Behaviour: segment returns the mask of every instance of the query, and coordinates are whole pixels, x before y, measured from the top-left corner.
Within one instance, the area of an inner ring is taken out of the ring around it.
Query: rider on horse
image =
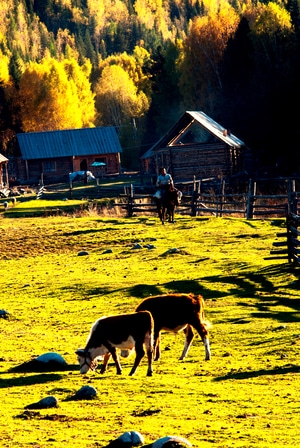
[[[157,179],[156,185],[159,189],[161,194],[161,199],[163,205],[164,203],[164,202],[167,190],[175,188],[174,187],[173,180],[170,174],[166,172],[166,168],[162,167],[161,169],[160,167],[160,173]]]

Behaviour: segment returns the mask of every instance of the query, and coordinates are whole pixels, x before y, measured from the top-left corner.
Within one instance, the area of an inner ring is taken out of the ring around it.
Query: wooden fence
[[[176,184],[177,188],[184,192],[181,203],[176,209],[176,213],[194,216],[227,216],[244,217],[248,219],[256,218],[277,217],[286,217],[287,213],[291,211],[291,207],[297,214],[297,205],[300,192],[296,192],[296,183],[292,180],[286,180],[284,187],[285,191],[278,194],[263,194],[257,191],[257,182],[250,180],[246,192],[230,193],[226,192],[226,186],[225,181],[221,181],[217,188],[207,187],[202,190],[203,181],[195,181]],[[156,207],[153,198],[153,194],[140,193],[136,193],[133,184],[125,188],[125,193],[121,195],[115,205],[127,210],[127,216],[130,217],[138,213],[152,213],[156,212]]]
[[[300,239],[298,238],[300,235],[300,230],[297,229],[300,228],[300,216],[292,212],[287,214],[286,221],[286,232],[278,233],[277,237],[283,238],[283,241],[277,241],[273,243],[273,246],[277,248],[277,249],[271,251],[271,253],[275,259],[283,258],[288,260],[290,262],[300,263]]]

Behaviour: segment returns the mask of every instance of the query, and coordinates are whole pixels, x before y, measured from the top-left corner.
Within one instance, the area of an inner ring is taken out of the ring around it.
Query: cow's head
[[[94,371],[97,367],[97,361],[93,359],[92,355],[90,351],[91,350],[79,349],[75,352],[77,354],[77,358],[80,366],[80,373],[83,374],[87,373],[90,369]]]

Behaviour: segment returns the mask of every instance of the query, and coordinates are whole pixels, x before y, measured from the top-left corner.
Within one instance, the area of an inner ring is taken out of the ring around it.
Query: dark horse
[[[154,196],[154,199],[156,203],[158,214],[163,225],[164,223],[168,216],[168,223],[174,223],[174,213],[175,207],[179,205],[182,193],[174,187],[169,186],[165,193],[164,199],[159,199]]]

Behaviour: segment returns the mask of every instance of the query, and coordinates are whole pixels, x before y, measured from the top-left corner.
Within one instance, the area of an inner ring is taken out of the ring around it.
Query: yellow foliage
[[[286,10],[284,6],[274,2],[270,2],[267,4],[258,2],[256,6],[250,5],[244,5],[243,12],[245,16],[248,20],[250,24],[251,29],[257,34],[265,34],[271,36],[278,32],[282,32],[283,33],[287,31],[292,31],[292,25],[290,13]]]
[[[110,23],[126,23],[129,18],[129,15],[126,3],[121,0],[88,0],[87,2],[89,13],[89,17],[94,19],[93,26],[95,26],[95,34],[98,38],[100,34]]]
[[[138,18],[140,22],[150,29],[154,28],[163,35],[164,39],[172,38],[171,26],[168,9],[165,4],[163,4],[162,0],[136,0],[134,4],[134,8],[136,12]]]
[[[149,102],[146,96],[142,91],[138,93],[137,88],[128,74],[123,68],[117,65],[108,65],[103,69],[101,78],[99,80],[96,86],[96,106],[99,116],[99,122],[102,124],[120,126],[123,121],[127,121],[134,117],[140,117],[149,109]]]
[[[150,82],[147,76],[143,72],[142,68],[146,61],[150,60],[150,55],[148,51],[143,48],[136,46],[134,50],[133,55],[128,55],[125,51],[124,53],[110,56],[103,60],[99,65],[100,73],[106,67],[112,65],[116,65],[121,67],[128,75],[138,89],[138,90],[149,91],[150,89]]]
[[[10,79],[9,72],[9,57],[4,55],[0,49],[0,83],[4,83],[5,84],[9,82],[9,77]]]
[[[7,31],[7,27],[10,19],[9,16],[10,11],[12,11],[14,7],[14,0],[0,0],[0,35],[6,35]]]
[[[230,6],[228,2],[222,2],[222,8],[215,12],[211,12],[205,16],[197,17],[191,24],[188,36],[186,40],[185,45],[189,47],[197,59],[202,61],[201,67],[202,66],[208,65],[215,68],[220,61],[226,48],[229,38],[232,37],[236,30],[239,22],[239,17],[234,8]]]
[[[62,129],[77,128],[93,125],[95,111],[92,93],[88,88],[89,87],[86,76],[80,69],[75,60],[68,62],[67,61],[59,62],[51,58],[45,58],[39,63],[29,63],[21,78],[19,95],[20,111],[23,130],[26,132]]]

